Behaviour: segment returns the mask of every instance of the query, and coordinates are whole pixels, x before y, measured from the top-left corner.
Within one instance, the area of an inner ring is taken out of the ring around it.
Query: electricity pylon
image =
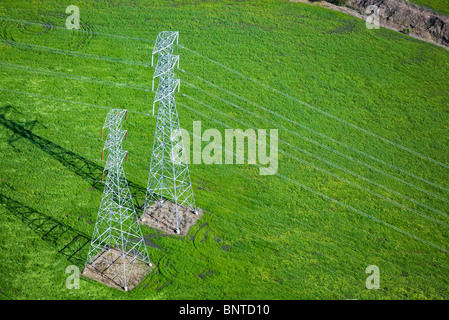
[[[127,110],[112,109],[108,114],[102,130],[102,138],[104,129],[109,129],[102,155],[103,160],[104,151],[108,149],[108,158],[103,173],[107,172],[104,190],[93,234],[86,264],[86,268],[90,267],[104,275],[108,274],[110,279],[127,291],[129,286],[129,277],[138,259],[146,264],[151,266],[139,223],[123,168],[123,161],[128,153],[122,149],[122,141],[127,135],[127,131],[122,129],[122,119],[126,118]]]
[[[176,218],[175,230],[179,235],[179,218],[178,207],[190,207],[197,214],[190,177],[185,155],[181,132],[175,100],[175,91],[180,85],[180,80],[174,78],[174,68],[179,62],[179,56],[173,54],[173,44],[178,42],[179,32],[163,31],[158,36],[152,54],[152,65],[154,54],[158,54],[158,59],[153,78],[153,91],[154,89],[154,80],[159,77],[159,82],[153,105],[153,115],[154,113],[154,105],[159,101],[159,105],[148,181],[144,212],[156,201],[160,206],[166,199],[171,201],[175,204]]]

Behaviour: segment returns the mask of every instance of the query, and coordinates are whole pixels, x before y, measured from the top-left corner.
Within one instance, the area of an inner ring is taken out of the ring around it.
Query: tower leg
[[[179,234],[180,234],[179,223],[179,219],[178,208],[177,201],[175,201],[176,218],[176,233]]]

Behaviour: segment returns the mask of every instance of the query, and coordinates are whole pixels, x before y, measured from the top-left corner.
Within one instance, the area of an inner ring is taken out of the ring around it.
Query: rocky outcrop
[[[376,5],[379,9],[379,18],[380,26],[401,32],[422,40],[428,41],[443,47],[449,50],[449,17],[441,14],[436,13],[429,9],[401,0],[347,0],[347,6],[339,6],[326,1],[290,0],[292,2],[300,2],[323,7],[351,15],[364,20],[372,13],[366,13],[367,8],[371,5]]]
[[[403,33],[409,34],[415,37],[427,40],[449,48],[449,17],[436,13],[427,8],[423,8],[411,3],[400,0],[347,0],[347,4],[357,9],[361,15],[366,15],[365,10],[371,5],[377,6],[379,10],[380,25],[397,30]]]

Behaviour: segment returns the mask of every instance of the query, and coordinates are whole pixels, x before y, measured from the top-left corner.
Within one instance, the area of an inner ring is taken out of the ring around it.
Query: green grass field
[[[445,15],[449,15],[449,1],[447,0],[413,0],[410,2],[417,4],[421,6],[427,7],[433,10],[438,13],[444,14]]]
[[[65,30],[66,4],[56,1],[5,1],[0,2],[0,295],[4,299],[447,299],[449,295],[449,213],[449,132],[449,51],[384,28],[368,30],[362,20],[318,7],[284,1],[119,1],[78,1],[83,32]],[[73,264],[83,268],[102,193],[101,129],[109,108],[125,108],[130,111],[125,126],[129,134],[124,146],[130,153],[125,169],[136,204],[143,204],[156,119],[150,116],[153,104],[151,54],[156,35],[162,30],[179,30],[180,70],[174,71],[181,80],[181,92],[176,95],[181,126],[192,132],[192,121],[200,121],[204,129],[250,128],[279,129],[279,168],[276,175],[260,176],[257,165],[189,165],[197,205],[207,211],[185,238],[161,236],[161,232],[143,227],[143,235],[152,241],[147,250],[156,268],[135,290],[125,293],[82,277],[79,289],[66,289],[66,267]],[[375,265],[380,268],[380,290],[366,290],[366,266]]]

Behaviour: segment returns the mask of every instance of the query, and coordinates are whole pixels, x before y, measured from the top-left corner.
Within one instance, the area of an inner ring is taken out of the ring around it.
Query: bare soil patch
[[[189,230],[203,214],[203,210],[197,209],[198,214],[195,214],[193,208],[178,206],[179,233],[177,233],[176,226],[176,208],[173,202],[166,200],[161,204],[156,202],[147,209],[139,220],[140,223],[160,230],[167,235],[180,235],[185,236]]]
[[[110,249],[110,250],[102,252],[95,257],[92,264],[86,266],[83,271],[83,276],[87,278],[92,279],[113,288],[119,289],[119,290],[129,291],[135,288],[143,279],[146,275],[154,269],[154,266],[150,266],[143,262],[128,255],[125,256],[126,271],[126,290],[125,289],[123,262],[121,251],[117,249]]]

